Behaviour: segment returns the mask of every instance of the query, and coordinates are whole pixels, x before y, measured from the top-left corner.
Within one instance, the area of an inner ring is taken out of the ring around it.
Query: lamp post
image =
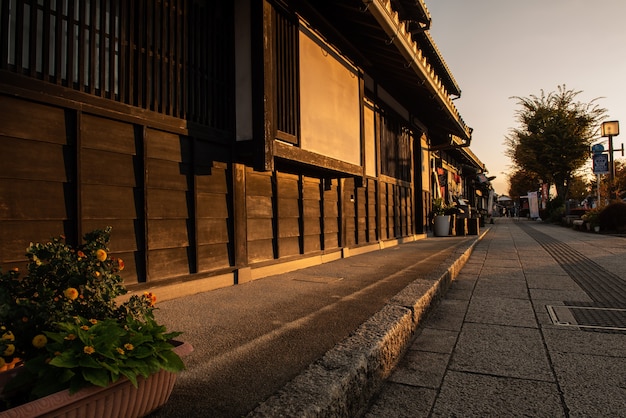
[[[614,151],[613,146],[613,136],[619,135],[619,121],[606,121],[601,124],[601,137],[608,137],[608,142],[609,150],[608,148],[609,158],[609,198],[613,198],[615,170],[614,167],[614,159],[613,155]]]

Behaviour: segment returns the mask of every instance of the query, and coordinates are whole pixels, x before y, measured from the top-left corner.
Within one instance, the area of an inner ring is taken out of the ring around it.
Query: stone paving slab
[[[537,324],[534,315],[532,304],[528,300],[518,299],[477,296],[471,300],[465,320],[467,322],[514,326],[519,326],[533,328],[537,328]]]
[[[540,332],[536,329],[485,324],[465,323],[459,337],[450,366],[451,370],[483,374],[547,381],[553,381],[553,377],[550,371],[550,366],[544,348]]]
[[[540,381],[526,380],[494,376],[481,375],[451,371],[446,376],[434,409],[430,415],[413,415],[417,416],[444,417],[510,417],[517,416],[555,418],[564,417],[557,386],[553,383]]]

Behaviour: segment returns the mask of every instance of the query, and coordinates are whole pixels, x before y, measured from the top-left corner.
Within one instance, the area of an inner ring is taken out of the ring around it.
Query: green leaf
[[[100,362],[98,362],[95,358],[90,355],[81,355],[79,359],[79,365],[80,367],[89,368],[100,368],[101,366]]]
[[[128,379],[133,385],[136,389],[138,386],[137,377],[137,373],[131,370],[122,370],[121,373],[123,375],[128,378]]]
[[[74,368],[79,366],[79,360],[72,351],[66,351],[55,357],[53,357],[49,364],[57,367],[66,368]]]
[[[181,358],[177,354],[172,351],[164,351],[158,355],[165,361],[161,363],[161,368],[167,371],[172,372],[178,372],[184,370],[185,366]]]
[[[110,383],[110,379],[109,374],[107,370],[101,368],[97,369],[93,368],[87,368],[82,370],[82,374],[86,381],[98,386],[105,387]]]

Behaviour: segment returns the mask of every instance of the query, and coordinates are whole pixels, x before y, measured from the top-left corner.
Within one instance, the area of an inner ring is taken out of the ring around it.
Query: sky
[[[515,113],[520,109],[516,97],[528,97],[556,91],[561,84],[569,90],[582,91],[574,100],[585,103],[594,102],[607,110],[607,120],[619,120],[621,135],[613,138],[613,146],[618,149],[626,139],[626,0],[424,0],[432,19],[430,33],[443,58],[462,91],[462,96],[453,102],[466,124],[473,128],[471,151],[486,165],[490,176],[496,176],[492,183],[498,195],[508,194],[508,175],[512,167],[511,162],[505,155],[505,138],[513,128],[520,127]],[[621,154],[615,153],[615,158],[621,158]]]

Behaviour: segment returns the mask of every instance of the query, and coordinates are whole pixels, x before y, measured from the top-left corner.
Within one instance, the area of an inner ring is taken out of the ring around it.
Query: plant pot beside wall
[[[26,418],[45,417],[68,418],[74,417],[89,418],[138,418],[149,414],[164,405],[168,400],[172,392],[178,374],[161,370],[145,378],[138,378],[136,389],[128,379],[123,378],[105,387],[93,386],[85,388],[73,394],[67,389],[4,411],[0,413],[0,418]],[[191,344],[178,341],[171,341],[174,346],[173,352],[182,357],[194,351]]]
[[[116,298],[126,292],[119,272],[125,267],[122,259],[111,256],[107,246],[111,228],[85,234],[85,243],[75,248],[66,244],[63,236],[44,243],[31,244],[27,249],[28,262],[25,276],[16,268],[0,273],[0,366],[16,366],[0,375],[0,417],[102,417],[140,417],[161,406],[168,400],[178,372],[186,368],[180,356],[192,351],[191,345],[175,341],[180,332],[168,332],[164,326],[157,323],[153,312],[157,297],[150,292],[133,296],[119,305]]]
[[[439,237],[444,236],[449,236],[450,227],[451,215],[436,215],[434,219],[434,235]]]

